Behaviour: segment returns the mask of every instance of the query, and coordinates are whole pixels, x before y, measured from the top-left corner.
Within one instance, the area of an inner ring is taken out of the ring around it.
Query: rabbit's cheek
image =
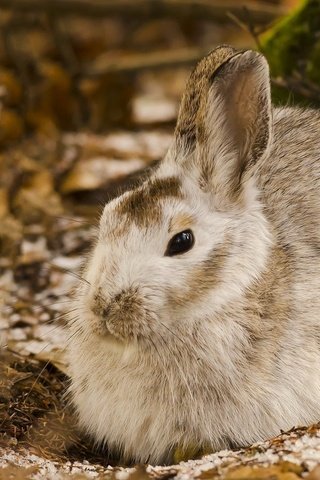
[[[216,247],[209,255],[208,258],[202,261],[192,269],[188,276],[188,282],[184,282],[183,286],[181,285],[177,288],[171,288],[168,292],[168,306],[171,308],[177,308],[180,306],[182,308],[190,308],[190,304],[194,304],[198,301],[203,301],[216,287],[220,286],[223,280],[223,273],[225,265],[228,259],[230,247],[228,241]]]

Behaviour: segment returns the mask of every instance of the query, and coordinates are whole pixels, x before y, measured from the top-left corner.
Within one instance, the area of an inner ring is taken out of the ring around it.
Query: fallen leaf
[[[305,478],[305,480],[320,480],[320,465],[317,465]]]
[[[24,223],[28,224],[41,221],[45,215],[48,222],[51,216],[52,217],[60,215],[63,211],[63,209],[60,198],[54,187],[54,182],[52,174],[48,170],[42,169],[29,175],[23,185],[18,191],[13,201],[14,210],[17,215]]]
[[[2,67],[0,70],[0,97],[2,101],[5,105],[18,105],[21,101],[22,94],[22,90],[21,83],[17,79],[14,73],[10,70]]]
[[[13,110],[8,109],[1,109],[0,114],[0,146],[6,146],[15,142],[21,138],[24,132],[24,123],[21,117]]]
[[[8,465],[0,469],[0,480],[27,480],[35,477],[39,470],[39,467],[24,467],[16,465]]]
[[[102,157],[98,157],[78,162],[72,170],[67,175],[61,185],[61,192],[65,194],[83,190],[92,190],[97,189],[113,181],[117,181],[136,171],[141,169],[147,164],[142,160],[138,159],[124,160],[109,159]]]
[[[228,480],[255,479],[268,479],[275,478],[279,480],[298,480],[300,477],[297,475],[302,473],[303,469],[295,464],[291,464],[290,462],[279,462],[278,464],[266,467],[261,467],[245,465],[231,470],[226,474],[225,479]]]

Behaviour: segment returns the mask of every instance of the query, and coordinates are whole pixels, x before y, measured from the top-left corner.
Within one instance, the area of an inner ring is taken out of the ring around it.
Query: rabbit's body
[[[107,205],[101,220],[99,239],[86,268],[78,297],[78,316],[71,326],[70,355],[72,382],[71,390],[81,423],[96,440],[121,453],[124,459],[140,462],[171,462],[175,449],[215,449],[245,445],[276,434],[295,425],[318,421],[320,408],[320,145],[320,115],[313,111],[294,109],[275,109],[271,113],[267,67],[263,57],[252,52],[238,54],[228,47],[220,47],[201,63],[194,72],[182,103],[174,144],[159,169],[140,187],[119,197]],[[180,232],[192,230],[196,241],[185,254],[171,255],[169,239]],[[246,96],[247,110],[242,115],[240,94]],[[224,100],[224,93],[231,85],[233,100]],[[228,109],[234,100],[231,118]],[[239,85],[234,86],[234,71]]]

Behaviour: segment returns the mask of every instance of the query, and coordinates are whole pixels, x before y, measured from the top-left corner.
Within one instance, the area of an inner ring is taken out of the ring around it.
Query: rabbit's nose
[[[108,313],[109,308],[110,310],[110,299],[107,299],[105,295],[102,292],[102,290],[100,286],[91,298],[90,307],[91,310],[96,316],[101,317],[105,317]]]
[[[104,334],[111,335],[121,340],[128,340],[140,337],[146,328],[146,325],[150,323],[150,318],[144,304],[144,299],[137,287],[132,287],[115,294],[110,298],[95,296],[95,301],[92,306],[92,310],[95,315],[95,321],[98,326],[98,330]]]
[[[107,304],[106,302],[105,306],[100,304],[96,304],[91,307],[92,312],[98,317],[104,319],[104,320],[108,318],[109,314],[110,314],[111,308],[110,304]]]
[[[96,293],[95,293],[91,307],[92,312],[97,316],[107,320],[110,315],[112,311],[113,316],[117,311],[119,311],[121,306],[125,306],[122,304],[127,304],[128,307],[128,292],[122,291],[110,298],[106,298],[106,296],[102,294],[100,287]]]
[[[103,319],[107,319],[110,314],[111,310],[111,308],[110,304],[104,308],[101,312],[100,315]]]

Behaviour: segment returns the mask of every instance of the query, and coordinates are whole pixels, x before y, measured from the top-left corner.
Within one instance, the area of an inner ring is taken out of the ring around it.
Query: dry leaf
[[[39,472],[39,467],[23,467],[15,465],[8,465],[5,467],[0,469],[0,480],[29,480],[36,477],[34,476]]]
[[[24,123],[20,116],[16,112],[12,110],[6,109],[0,109],[0,146],[11,144],[15,142],[21,138],[24,132]]]
[[[228,472],[225,477],[226,480],[256,479],[263,479],[276,478],[279,480],[298,480],[299,478],[298,474],[302,474],[302,470],[301,466],[298,466],[289,462],[280,462],[278,464],[266,467],[249,466],[249,465],[238,467]]]
[[[54,183],[52,174],[47,170],[42,169],[30,175],[22,187],[17,193],[13,202],[15,212],[22,221],[27,224],[29,223],[42,221],[44,216],[47,216],[47,220],[62,213],[63,209],[59,195],[54,191]]]
[[[305,480],[320,480],[320,465],[317,465],[305,478]]]
[[[177,103],[162,96],[154,95],[145,95],[143,96],[137,97],[133,100],[132,105],[132,111],[133,119],[135,123],[140,123],[144,124],[162,122],[173,122],[177,115]]]
[[[13,72],[8,69],[2,68],[0,70],[0,97],[2,101],[5,105],[17,105],[20,103],[22,95],[22,88],[20,83],[17,79]]]
[[[9,210],[8,193],[4,188],[0,188],[0,256],[5,256],[10,257],[18,252],[19,245],[21,241],[22,237],[22,226],[20,222],[16,219],[11,214]]]
[[[117,181],[138,170],[143,168],[146,164],[144,161],[138,159],[124,160],[109,159],[102,157],[98,157],[78,162],[72,170],[68,173],[61,186],[61,192],[64,194],[82,190],[92,190],[97,189],[113,181]]]

